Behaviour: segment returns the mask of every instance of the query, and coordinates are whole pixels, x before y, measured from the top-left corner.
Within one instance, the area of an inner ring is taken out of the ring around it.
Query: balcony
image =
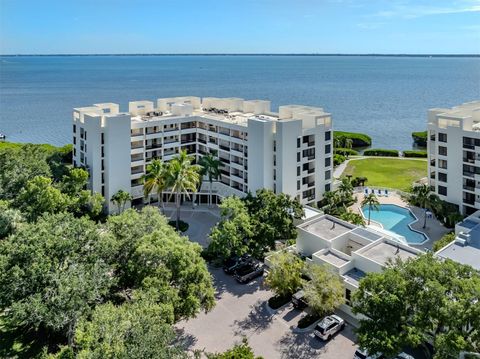
[[[470,178],[474,178],[475,174],[474,172],[463,171],[463,176],[470,177]]]
[[[431,166],[435,167],[436,165],[436,160],[434,159],[433,158],[430,162],[430,166]]]
[[[475,187],[469,186],[464,184],[463,187],[463,189],[473,192],[475,191]]]
[[[222,145],[219,145],[219,149],[224,150],[222,151],[230,152],[230,148],[226,146]]]
[[[131,149],[137,149],[145,147],[143,146],[143,142],[141,143],[132,143],[131,145]]]
[[[307,188],[310,188],[315,186],[315,181],[311,181],[313,182],[308,182],[307,184]]]
[[[139,174],[144,172],[143,166],[142,168],[132,168],[131,171],[131,175]]]
[[[436,177],[435,172],[431,172],[430,175],[430,179],[435,179]]]
[[[163,148],[162,147],[162,145],[158,143],[156,144],[151,144],[146,146],[146,150],[159,149]]]
[[[468,158],[464,157],[463,159],[463,163],[464,162],[472,164],[475,164],[475,159],[473,158]]]
[[[177,131],[180,129],[177,127],[173,127],[175,128],[164,128],[164,132],[170,132]]]

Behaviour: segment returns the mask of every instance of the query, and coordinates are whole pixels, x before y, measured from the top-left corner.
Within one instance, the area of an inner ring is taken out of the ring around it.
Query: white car
[[[394,358],[397,359],[415,359],[414,357],[404,352],[403,352],[399,354]]]
[[[369,355],[367,351],[362,349],[357,349],[354,354],[354,359],[380,359],[384,356],[383,355],[382,353],[371,355]]]
[[[316,326],[313,334],[323,340],[328,340],[335,334],[341,330],[345,327],[345,321],[340,317],[336,315],[330,315],[322,319]]]

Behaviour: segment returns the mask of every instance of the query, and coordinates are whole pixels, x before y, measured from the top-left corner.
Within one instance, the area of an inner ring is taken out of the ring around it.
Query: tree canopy
[[[396,355],[405,346],[416,347],[426,342],[433,343],[436,358],[458,357],[458,353],[463,350],[476,352],[480,350],[480,276],[473,268],[448,260],[441,260],[430,254],[426,254],[414,260],[398,261],[389,265],[382,273],[369,273],[360,283],[359,289],[354,295],[354,312],[365,315],[369,319],[362,319],[357,333],[360,346],[367,349],[371,353],[381,352],[388,356]]]
[[[292,295],[303,285],[302,272],[304,268],[304,263],[296,254],[289,252],[278,252],[270,256],[270,269],[265,279],[265,283],[279,296],[282,297]]]

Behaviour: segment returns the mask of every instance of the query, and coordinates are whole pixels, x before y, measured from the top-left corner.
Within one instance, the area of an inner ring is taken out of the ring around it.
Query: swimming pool
[[[371,210],[371,220],[382,224],[385,229],[392,231],[400,235],[404,236],[409,244],[420,244],[426,241],[428,238],[422,233],[413,230],[408,226],[417,219],[409,209],[391,204],[381,204],[379,207],[379,211]],[[368,206],[364,206],[362,210],[366,219],[368,219]]]

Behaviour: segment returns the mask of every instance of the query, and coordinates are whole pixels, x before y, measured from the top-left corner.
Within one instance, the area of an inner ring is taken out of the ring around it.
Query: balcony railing
[[[149,144],[151,145],[147,145],[146,148],[147,150],[154,149],[161,149],[162,145],[160,144]]]
[[[475,187],[470,186],[466,185],[463,185],[463,189],[474,192],[475,191]]]
[[[229,152],[230,150],[230,148],[226,146],[222,145],[219,145],[219,148],[225,151]]]

